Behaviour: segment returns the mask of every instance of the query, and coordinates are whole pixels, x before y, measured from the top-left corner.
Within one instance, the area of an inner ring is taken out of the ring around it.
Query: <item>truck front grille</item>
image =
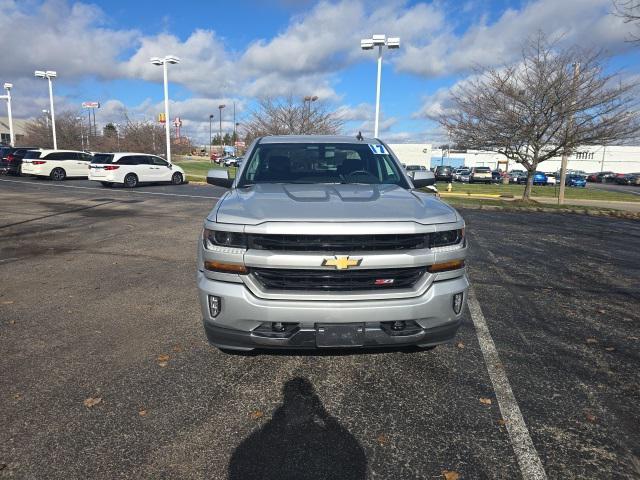
[[[411,288],[426,272],[426,267],[412,267],[407,268],[383,269],[379,270],[365,269],[340,271],[305,269],[250,268],[250,271],[254,278],[266,289],[275,290],[324,291],[337,291],[380,290]]]
[[[272,234],[249,234],[248,239],[248,247],[252,249],[276,251],[302,251],[343,252],[376,251],[389,251],[427,248],[429,244],[429,234],[401,234],[379,235],[294,235]]]

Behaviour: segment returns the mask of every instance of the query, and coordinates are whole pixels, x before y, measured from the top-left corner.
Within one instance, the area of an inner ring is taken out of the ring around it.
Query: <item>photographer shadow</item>
[[[323,406],[312,385],[307,379],[298,377],[286,382],[283,387],[283,402],[274,413],[272,419],[257,431],[241,442],[234,452],[229,465],[229,480],[263,479],[300,480],[335,479],[352,479],[357,480],[366,478],[367,464],[364,450],[357,440],[334,418],[329,415]]]

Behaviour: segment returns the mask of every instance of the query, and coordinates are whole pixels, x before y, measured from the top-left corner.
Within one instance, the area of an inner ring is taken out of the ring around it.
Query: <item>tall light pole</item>
[[[304,132],[302,133],[309,133],[309,129],[307,128],[307,124],[309,123],[311,112],[311,103],[318,100],[318,96],[312,95],[314,96],[305,96],[303,99],[304,105],[305,107],[306,119],[303,123],[303,128]]]
[[[558,204],[564,204],[565,191],[566,173],[568,158],[567,152],[565,151],[562,156],[561,160],[560,185],[558,199]],[[573,63],[573,84],[572,101],[571,108],[576,99],[576,82],[577,82],[580,70],[580,63]],[[568,129],[572,128],[573,123],[574,119],[573,111],[568,121]]]
[[[167,64],[177,64],[180,60],[177,56],[169,55],[163,58],[155,57],[150,59],[151,63],[158,66],[163,66],[164,90],[165,120],[166,148],[166,160],[171,163],[170,126],[169,113],[168,86],[168,79]]]
[[[387,38],[385,34],[377,34],[368,39],[361,39],[361,48],[364,50],[371,50],[375,47],[378,46],[377,69],[376,98],[374,133],[374,137],[378,138],[379,126],[380,97],[381,83],[382,57],[382,50],[384,46],[390,49],[396,49],[400,48],[400,38],[396,37],[391,37]]]
[[[222,131],[222,110],[227,106],[223,104],[218,105],[219,111],[219,130],[220,140],[220,144],[221,148],[223,146]],[[224,152],[224,148],[221,153],[223,156]]]
[[[213,113],[209,115],[210,130],[210,134],[209,151],[209,156],[211,156],[212,146],[212,121],[214,117]]]
[[[83,124],[83,120],[81,116],[76,116],[75,119],[79,124],[80,126],[81,132],[81,147],[83,151],[85,150],[84,143],[84,135]]]
[[[7,99],[7,108],[9,125],[10,141],[10,146],[13,147],[15,146],[15,139],[13,125],[12,117],[11,100],[11,90],[14,84],[8,83],[4,83],[4,88],[6,92],[6,95],[0,96],[1,99]]]
[[[54,71],[40,71],[38,70],[34,72],[34,76],[40,78],[46,78],[48,81],[50,101],[50,111],[52,131],[53,141],[53,146],[54,150],[57,150],[57,143],[55,123],[55,118],[53,96],[52,83],[52,79],[57,77],[57,73]]]

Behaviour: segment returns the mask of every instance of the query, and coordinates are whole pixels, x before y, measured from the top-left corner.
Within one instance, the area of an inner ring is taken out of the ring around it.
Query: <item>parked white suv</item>
[[[130,153],[95,153],[89,168],[89,180],[100,181],[103,186],[110,187],[116,183],[120,183],[129,188],[134,188],[140,183],[158,183],[167,182],[177,185],[182,184],[185,180],[186,176],[183,170],[178,166],[171,164],[160,157],[148,154]]]
[[[24,156],[22,162],[22,174],[46,177],[50,177],[52,180],[61,181],[68,177],[87,177],[89,172],[88,166],[92,159],[92,155],[88,153],[80,151],[62,150],[29,150]]]

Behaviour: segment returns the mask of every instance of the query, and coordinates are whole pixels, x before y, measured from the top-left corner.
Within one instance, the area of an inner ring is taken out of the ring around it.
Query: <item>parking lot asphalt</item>
[[[613,183],[588,183],[587,188],[599,189],[623,193],[629,193],[637,195],[640,195],[640,188],[636,186],[630,185],[621,185]]]
[[[195,252],[202,221],[222,191],[209,186],[147,187],[138,190],[66,188],[84,186],[81,182],[54,183],[18,180],[0,184],[0,478],[311,478],[442,478],[443,471],[458,472],[462,478],[521,478],[521,469],[469,311],[455,343],[427,351],[405,350],[224,354],[205,343],[195,288]],[[499,366],[505,373],[535,450],[549,478],[637,478],[640,474],[640,370],[639,345],[640,223],[625,220],[565,214],[464,211],[471,247],[467,265],[473,289],[500,359]]]

